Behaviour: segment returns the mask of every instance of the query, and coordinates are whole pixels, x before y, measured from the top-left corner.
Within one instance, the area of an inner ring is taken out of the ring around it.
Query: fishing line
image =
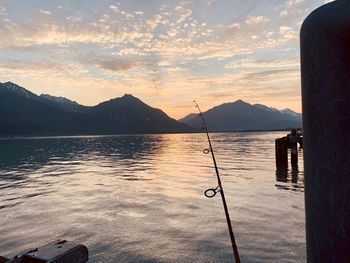
[[[236,263],[240,263],[240,259],[237,245],[235,239],[229,214],[227,206],[223,188],[216,161],[213,148],[211,142],[209,134],[205,120],[202,112],[197,102],[193,101],[195,104],[203,123],[203,127],[204,128],[200,129],[206,133],[209,146],[209,148],[205,148],[203,151],[204,154],[208,154],[211,153],[217,178],[218,183],[217,187],[207,189],[204,193],[205,196],[209,198],[213,198],[217,193],[220,193],[222,200],[226,218],[228,228],[230,236],[232,247],[233,253],[235,260]]]

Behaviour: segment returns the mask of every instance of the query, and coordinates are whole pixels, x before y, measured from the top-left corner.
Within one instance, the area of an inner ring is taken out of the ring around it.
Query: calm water
[[[210,155],[205,155],[201,152],[207,145],[205,134],[180,134],[176,135],[159,135],[47,138],[35,138],[0,140],[0,255],[9,257],[33,247],[37,247],[58,239],[65,239],[85,244],[90,250],[90,262],[233,262],[229,238],[220,196],[209,199],[202,194],[204,190],[217,186]],[[274,139],[286,135],[279,132],[263,133],[224,133],[212,134],[213,145],[221,173],[234,231],[243,262],[305,262],[304,205],[302,156],[300,156],[299,170],[276,172],[274,158]]]

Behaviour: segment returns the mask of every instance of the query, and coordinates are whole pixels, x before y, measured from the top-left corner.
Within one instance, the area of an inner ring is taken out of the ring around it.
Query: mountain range
[[[203,113],[207,126],[209,131],[238,131],[261,130],[276,130],[292,128],[301,128],[302,119],[302,115],[289,109],[279,110],[260,104],[250,104],[241,100],[234,101],[236,102],[222,104],[211,109]],[[201,118],[198,114],[192,113],[178,121],[195,128],[200,129],[203,125]]]
[[[47,135],[81,135],[104,134],[126,134],[149,133],[174,133],[197,132],[203,126],[198,114],[190,114],[177,121],[169,117],[161,110],[149,106],[137,98],[129,94],[103,102],[95,106],[85,106],[63,97],[57,97],[45,94],[39,96],[20,86],[11,82],[0,83],[0,136]],[[301,127],[301,114],[288,109],[282,111],[259,104],[252,105],[241,100],[231,103],[226,103],[215,107],[203,113],[210,131],[266,130],[276,129],[297,128]]]
[[[21,135],[79,135],[102,134],[126,134],[149,133],[168,133],[191,132],[195,130],[187,125],[176,121],[168,116],[162,111],[158,109],[150,107],[134,96],[127,94],[119,98],[109,100],[92,107],[80,105],[78,103],[62,97],[56,97],[44,94],[39,96],[11,82],[0,83],[0,135],[4,136]]]

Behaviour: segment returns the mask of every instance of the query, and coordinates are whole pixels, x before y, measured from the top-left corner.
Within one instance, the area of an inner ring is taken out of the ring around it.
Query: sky
[[[12,81],[30,90],[38,95],[42,93],[66,97],[84,105],[95,105],[103,101],[122,96],[126,93],[134,95],[153,107],[160,108],[170,116],[177,119],[195,111],[193,100],[197,100],[203,111],[220,104],[241,99],[250,103],[258,103],[281,109],[288,108],[301,113],[300,69],[299,56],[299,33],[302,22],[312,10],[330,1],[320,0],[196,0],[192,1],[134,0],[117,1],[101,0],[0,0],[0,82]]]

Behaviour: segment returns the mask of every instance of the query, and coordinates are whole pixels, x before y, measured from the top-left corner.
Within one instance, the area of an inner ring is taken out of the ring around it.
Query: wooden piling
[[[296,149],[292,148],[291,149],[291,165],[293,166],[297,166],[298,164],[298,150],[296,146]]]
[[[288,167],[288,151],[286,137],[282,137],[284,138],[279,138],[275,140],[275,148],[276,166],[278,168],[284,168]]]

